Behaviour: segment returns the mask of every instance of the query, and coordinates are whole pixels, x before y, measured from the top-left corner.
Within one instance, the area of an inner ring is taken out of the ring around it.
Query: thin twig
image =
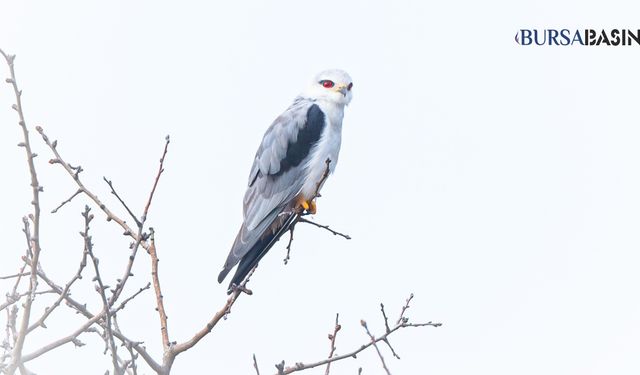
[[[256,356],[254,352],[253,357],[253,366],[255,370],[257,375],[260,375],[259,368],[257,362]]]
[[[28,291],[26,292],[14,295],[7,294],[7,299],[6,303],[0,304],[0,311],[1,311],[16,303],[22,298],[31,294]],[[33,295],[54,294],[58,293],[57,292],[53,290],[47,290],[43,291],[38,291],[33,293]]]
[[[114,331],[113,335],[125,345],[130,345],[145,361],[157,374],[162,374],[162,367],[151,356],[142,345],[142,342],[134,341],[128,338],[122,333]],[[106,324],[100,320],[103,318],[104,311],[96,315],[95,315],[88,310],[86,305],[79,302],[67,294],[64,299],[70,307],[90,320],[96,319],[95,322],[99,324],[104,328]],[[63,288],[58,285],[47,276],[42,270],[38,270],[37,273],[38,277],[46,283],[50,287],[58,293],[62,293]],[[26,265],[31,266],[27,259]]]
[[[335,348],[335,343],[338,331],[341,329],[341,325],[339,323],[339,315],[337,312],[336,316],[334,329],[333,334],[329,334],[329,340],[331,341],[331,345],[330,352],[328,356],[328,358],[332,358],[334,354],[336,347]],[[327,363],[327,366],[325,371],[325,375],[329,375],[330,371],[330,367],[331,363]]]
[[[129,278],[129,277],[133,276],[132,269],[136,258],[137,252],[140,246],[146,247],[148,250],[148,245],[146,237],[142,232],[141,228],[136,236],[137,240],[130,246],[131,250],[125,270],[123,276],[119,279],[117,281],[116,287],[112,290],[112,294],[109,300],[109,305],[112,307],[120,296]]]
[[[169,373],[165,372],[163,367],[157,362],[151,356],[146,350],[142,342],[134,341],[128,338],[121,332],[114,331],[114,336],[122,342],[125,347],[130,347],[138,353],[144,360],[150,368],[158,374],[164,375]]]
[[[6,337],[3,343],[4,354],[3,355],[2,362],[4,363],[7,358],[11,359],[11,353],[15,344],[17,333],[16,323],[18,311],[18,307],[14,306],[10,309],[7,309],[7,321],[5,330],[6,332]]]
[[[25,268],[27,267],[27,263],[23,261],[22,267],[21,265],[20,271],[12,289],[11,295],[15,295],[17,291],[23,276],[30,275],[30,272],[24,272]],[[28,247],[26,248],[25,257],[30,257],[30,246],[29,248],[30,241],[29,236],[30,238],[30,232],[28,229],[28,221],[25,221],[25,226],[23,230],[24,231],[27,242]]]
[[[69,198],[61,203],[61,204],[51,211],[51,213],[57,213],[58,210],[68,203],[70,203],[75,197],[83,192],[83,190],[82,189],[78,189],[75,193],[70,196],[70,198]]]
[[[23,262],[19,272],[18,271],[17,277],[11,292],[10,295],[13,296],[17,295],[17,291],[23,276],[30,275],[30,272],[25,272],[25,268],[27,267],[27,263]],[[27,246],[25,254],[25,258],[26,257],[30,256],[30,232],[29,228],[28,221],[25,221],[23,230],[27,242]]]
[[[20,365],[21,361],[22,351],[29,323],[34,293],[37,287],[37,277],[36,270],[39,260],[41,250],[39,234],[40,234],[40,209],[39,194],[43,189],[39,183],[34,162],[34,158],[38,155],[32,152],[29,134],[24,116],[21,96],[22,92],[18,87],[15,74],[14,63],[15,55],[8,55],[0,49],[0,54],[2,54],[8,65],[11,77],[5,81],[12,85],[16,101],[12,108],[18,113],[19,123],[23,133],[23,141],[19,145],[25,149],[31,179],[33,214],[31,218],[33,222],[33,233],[30,246],[32,250],[33,254],[32,260],[35,267],[32,267],[30,278],[29,289],[30,296],[25,300],[23,312],[17,339],[13,350],[12,361],[7,372],[12,375]]]
[[[405,304],[402,308],[401,313],[398,320],[396,324],[398,324],[402,323],[406,319],[404,316],[404,315],[406,311],[410,306],[410,303],[414,296],[414,295],[412,292],[409,297],[406,299],[406,303]]]
[[[255,271],[256,267],[254,267],[243,281],[239,288],[234,289],[222,309],[216,312],[209,322],[188,341],[171,346],[169,354],[165,356],[165,361],[164,366],[170,368],[176,356],[185,351],[190,349],[209,333],[217,324],[221,319],[225,317],[231,312],[231,308],[235,303],[240,295],[245,292],[241,289],[246,289],[246,285],[249,281]]]
[[[170,345],[167,321],[167,317],[164,305],[159,276],[158,271],[158,264],[159,260],[157,256],[153,228],[150,228],[150,241],[149,254],[151,258],[152,274],[152,280],[156,297],[156,302],[157,304],[156,309],[158,312],[160,320],[162,341],[164,350],[168,350]]]
[[[27,333],[31,332],[38,327],[42,327],[46,328],[45,321],[54,310],[59,306],[62,301],[69,293],[71,287],[77,280],[82,278],[82,273],[87,263],[87,255],[88,253],[86,249],[83,250],[82,258],[78,269],[75,274],[69,282],[65,285],[64,289],[60,292],[57,300],[50,306],[46,308],[42,316],[35,322],[29,327]]]
[[[131,356],[129,360],[123,360],[119,358],[119,362],[124,370],[126,370],[129,375],[137,375],[137,366],[136,362],[137,356],[133,351],[130,345],[123,344]],[[121,332],[116,315],[114,313],[113,320],[114,332]],[[141,288],[140,291],[145,290]],[[149,284],[146,286],[149,287]]]
[[[125,308],[126,304],[135,298],[144,291],[149,289],[151,285],[151,283],[150,282],[145,285],[145,286],[140,288],[139,290],[129,297],[123,300],[118,307],[112,310],[112,314],[115,316],[116,313]]]
[[[131,253],[123,276],[118,281],[117,285],[112,291],[112,295],[109,299],[109,309],[113,306],[121,294],[129,277],[133,275],[131,271],[136,257],[137,251],[140,246],[147,249],[149,245],[146,236],[142,230],[142,226],[139,227],[137,233],[132,230],[125,221],[113,213],[97,196],[87,189],[80,179],[79,174],[82,170],[81,166],[76,167],[72,166],[63,159],[57,148],[57,140],[52,142],[44,132],[42,128],[38,127],[37,129],[43,140],[54,154],[54,158],[49,161],[50,164],[60,164],[75,181],[79,189],[87,196],[106,214],[107,220],[116,222],[124,231],[124,235],[131,237],[135,241],[131,246]],[[143,358],[147,359],[143,354]]]
[[[81,234],[84,239],[84,250],[87,252],[91,259],[94,267],[95,275],[94,282],[95,280],[98,284],[96,288],[103,302],[103,310],[106,317],[105,339],[111,352],[115,375],[121,374],[122,372],[117,360],[117,351],[113,337],[112,324],[112,316],[106,295],[105,288],[99,269],[99,261],[93,251],[93,247],[92,238],[89,234],[89,225],[94,217],[90,212],[89,206],[85,206],[85,210],[82,214],[85,220],[85,225],[84,230]]]
[[[44,141],[50,149],[54,155],[54,158],[49,160],[49,164],[60,164],[74,180],[80,190],[96,204],[105,214],[107,218],[107,221],[115,221],[124,231],[124,235],[131,237],[134,241],[139,242],[144,249],[148,248],[148,243],[134,232],[125,221],[116,215],[93,193],[84,185],[80,179],[79,174],[82,170],[81,166],[74,167],[64,160],[57,149],[57,140],[52,142],[41,127],[36,128]]]
[[[371,333],[368,328],[366,321],[362,320],[361,319],[361,324],[364,328],[365,329],[367,334],[370,338],[373,345],[381,361],[384,370],[386,371],[387,375],[391,375],[390,371],[389,370],[386,365],[384,358],[377,345],[377,342],[375,338]]]
[[[146,221],[148,212],[150,206],[160,178],[164,170],[164,161],[167,153],[170,140],[169,136],[166,136],[165,140],[165,144],[159,167],[154,182],[151,192],[148,198],[142,215],[138,227],[137,235],[132,236],[136,241],[131,247],[132,251],[123,276],[119,281],[109,301],[110,306],[112,306],[121,294],[128,279],[132,275],[131,271],[136,257],[138,248],[142,245],[149,252],[149,243],[147,242],[148,236],[143,231],[144,225]]]
[[[74,342],[79,335],[87,331],[87,329],[100,320],[105,314],[105,310],[99,314],[94,316],[73,332],[66,336],[56,340],[51,343],[40,348],[33,352],[23,356],[22,361],[27,362],[36,358],[60,346],[70,342]]]
[[[395,350],[388,339],[389,338],[383,340],[387,346],[388,346],[391,351],[393,356],[397,359],[400,359],[400,357],[395,351]]]
[[[289,229],[289,235],[290,235],[288,243],[286,247],[287,252],[286,255],[286,256],[283,261],[285,265],[288,264],[288,263],[290,259],[290,253],[292,244],[294,237],[294,233],[295,225],[291,225]],[[296,221],[295,219],[294,222]]]
[[[327,225],[322,225],[306,219],[302,217],[301,217],[297,220],[298,222],[307,223],[326,230],[330,232],[334,235],[337,235],[342,237],[348,240],[352,239],[349,235],[336,231],[332,229]]]
[[[383,303],[380,303],[381,311],[384,320],[386,331],[388,334],[390,332],[390,328],[388,322],[388,318],[385,311]],[[395,358],[400,359],[399,355],[395,352],[395,350],[388,339],[386,339],[382,340],[386,343]]]
[[[388,322],[388,318],[385,312],[384,308],[384,304],[382,303],[380,303],[381,310],[384,320],[386,331],[387,333],[390,332],[390,328]]]
[[[157,174],[150,194],[147,202],[145,206],[141,220],[143,222],[145,222],[147,217],[150,206],[155,192],[159,181],[160,177],[164,171],[164,164],[165,158],[167,154],[170,141],[170,137],[168,134],[165,138],[165,145],[163,153],[159,162],[159,166]]]
[[[330,173],[330,166],[331,162],[332,162],[330,158],[327,158],[325,161],[326,166],[322,176],[321,177],[320,181],[317,182],[316,187],[314,194],[313,199],[320,197],[320,190],[327,179]]]
[[[16,274],[4,276],[0,276],[0,280],[4,280],[21,277],[24,276],[30,275],[30,273],[26,272],[21,272]]]
[[[130,345],[125,345],[127,350],[129,353],[131,358],[129,362],[127,368],[128,366],[131,370],[131,374],[133,375],[137,375],[137,367],[136,360],[138,355],[134,353],[134,352]]]
[[[170,349],[170,342],[166,310],[164,305],[159,276],[157,249],[155,245],[154,229],[149,227],[150,235],[150,245],[147,249],[151,259],[152,277],[152,281],[156,297],[156,308],[158,312],[160,321],[163,346],[165,353]],[[168,134],[165,138],[165,144],[163,152],[159,162],[158,170],[150,193],[143,211],[140,222],[138,222],[139,230],[142,231],[145,222],[156,190],[161,176],[164,171],[164,162],[167,154],[170,141]]]
[[[141,227],[142,223],[141,222],[135,215],[124,201],[116,191],[113,185],[112,181],[103,176],[103,179],[107,184],[111,190],[111,194],[113,194],[118,200],[126,210],[136,223],[137,227]]]
[[[5,329],[6,335],[3,344],[3,353],[2,363],[4,363],[7,358],[12,358],[9,353],[13,351],[13,346],[10,344],[15,344],[17,333],[16,324],[18,309],[15,305],[12,309],[7,309],[7,321]],[[30,275],[30,272],[24,272],[28,262],[24,260],[11,291],[12,292],[7,294],[7,298],[6,307],[12,306],[16,302],[22,297],[31,294],[27,291],[26,293],[18,294],[17,291],[23,276]],[[28,220],[24,220],[24,227],[23,231],[25,235],[27,246],[25,253],[25,259],[31,256],[30,245],[30,233]]]

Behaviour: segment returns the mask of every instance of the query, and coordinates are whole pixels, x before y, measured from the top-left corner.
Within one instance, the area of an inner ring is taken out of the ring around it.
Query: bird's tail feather
[[[228,289],[227,294],[231,294],[233,285],[240,285],[249,273],[261,259],[280,238],[285,233],[290,229],[290,227],[298,215],[295,213],[290,213],[280,228],[276,231],[264,236],[257,241],[241,260],[231,281]]]

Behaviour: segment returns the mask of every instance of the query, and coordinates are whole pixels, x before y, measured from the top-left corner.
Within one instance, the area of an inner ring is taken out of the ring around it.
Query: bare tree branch
[[[129,353],[131,359],[127,360],[123,360],[118,357],[122,368],[130,375],[137,375],[137,367],[136,360],[138,355],[133,352],[131,345],[127,345],[123,344]],[[121,332],[118,322],[117,317],[114,312],[113,318],[114,332]],[[134,296],[134,297],[145,289],[141,288]],[[147,284],[147,289],[151,285]]]
[[[129,225],[122,219],[116,215],[93,193],[84,185],[80,179],[79,174],[82,170],[81,166],[74,167],[65,161],[60,154],[57,148],[57,141],[50,141],[49,137],[46,135],[41,127],[36,128],[43,140],[54,154],[54,158],[49,161],[50,164],[60,164],[74,180],[80,190],[88,197],[104,212],[107,217],[107,221],[115,221],[124,231],[124,235],[131,237],[135,241],[139,241],[141,246],[146,249],[148,245],[145,240],[139,238]]]
[[[376,338],[369,332],[365,322],[361,319],[361,324],[366,328],[371,340],[367,343],[352,351],[345,354],[306,364],[298,361],[294,366],[286,367],[284,361],[275,365],[278,370],[277,375],[285,375],[329,364],[349,358],[355,358],[361,352],[374,345],[378,353],[377,343],[381,341],[388,342],[388,338],[395,332],[401,329],[411,327],[425,327],[429,326],[434,327],[439,327],[443,324],[430,322],[424,323],[409,323],[408,318],[404,317],[401,322],[384,334]],[[413,297],[410,297],[403,308],[404,311],[408,308],[408,304]],[[385,370],[388,372],[385,363]]]
[[[106,318],[105,335],[105,339],[111,352],[114,371],[114,375],[120,375],[122,371],[118,363],[117,356],[117,351],[113,337],[112,328],[112,314],[110,310],[110,306],[106,296],[106,289],[101,276],[99,268],[99,261],[93,251],[93,247],[92,238],[89,234],[89,225],[94,217],[90,212],[89,206],[85,206],[85,210],[82,214],[85,220],[85,225],[84,230],[81,234],[84,239],[84,251],[89,254],[93,264],[95,273],[95,277],[94,279],[98,284],[96,288],[103,302],[103,313]]]
[[[341,325],[339,323],[339,314],[336,314],[335,325],[333,334],[329,334],[329,340],[331,341],[331,345],[330,352],[328,356],[328,358],[332,358],[334,354],[336,347],[335,348],[335,343],[338,331],[341,329]],[[330,367],[331,363],[327,363],[327,366],[325,371],[325,375],[329,375],[330,371]]]
[[[75,193],[71,195],[68,199],[64,201],[51,211],[51,213],[57,213],[58,210],[68,203],[70,203],[75,197],[83,192],[83,190],[82,189],[78,189]]]
[[[405,320],[404,315],[406,311],[410,306],[410,303],[414,296],[414,295],[412,292],[409,297],[407,299],[405,304],[402,308],[401,313],[398,320],[396,324],[399,324]]]
[[[227,316],[231,312],[231,308],[235,303],[238,298],[246,289],[246,285],[249,281],[255,271],[256,267],[255,266],[241,284],[239,288],[235,288],[222,309],[215,313],[209,322],[189,340],[175,345],[171,347],[169,355],[170,360],[169,364],[171,364],[177,355],[191,348],[196,344],[204,337],[211,332],[211,331],[222,318]]]
[[[22,362],[25,363],[38,357],[62,345],[72,342],[81,334],[87,331],[92,325],[100,320],[104,316],[104,311],[99,314],[94,316],[69,335],[56,340],[49,344],[44,346],[37,350],[22,357]]]
[[[112,314],[115,316],[116,313],[125,308],[126,304],[135,298],[144,291],[149,289],[151,285],[151,283],[150,282],[145,285],[145,286],[140,288],[139,290],[129,297],[123,300],[119,306],[117,308],[113,309]]]
[[[87,263],[87,252],[84,248],[81,261],[78,269],[75,274],[70,281],[66,284],[64,288],[59,294],[58,298],[51,306],[46,308],[45,311],[41,317],[29,327],[27,333],[31,332],[38,327],[42,327],[46,328],[45,321],[49,316],[60,304],[69,292],[71,287],[77,280],[82,278],[82,273]]]
[[[137,226],[139,227],[143,226],[141,222],[135,215],[124,201],[119,195],[116,191],[111,180],[109,180],[105,177],[103,177],[103,179],[111,189],[111,193],[115,196],[125,209],[134,220],[135,221]]]
[[[330,166],[331,162],[332,162],[330,158],[328,158],[324,161],[326,166],[322,176],[321,177],[320,181],[317,182],[315,191],[313,199],[314,199],[321,196],[320,194],[320,190],[326,181],[330,173]]]
[[[348,240],[352,239],[349,235],[336,231],[332,229],[327,225],[322,225],[309,220],[302,217],[298,218],[298,222],[307,223],[322,229],[324,229],[330,232],[334,235],[337,235],[342,237]]]
[[[167,351],[170,345],[167,321],[167,317],[164,305],[162,292],[161,289],[158,271],[158,264],[159,260],[157,256],[156,246],[155,245],[154,232],[152,228],[151,229],[149,253],[151,258],[152,274],[152,278],[157,304],[156,310],[158,311],[160,320],[162,341],[164,350]]]
[[[165,138],[165,145],[164,150],[159,162],[159,166],[157,174],[151,191],[143,212],[141,220],[143,224],[146,220],[150,206],[160,178],[164,170],[164,162],[168,151],[168,147],[170,142],[170,138],[168,134]]]
[[[14,278],[16,278],[24,276],[30,275],[30,273],[24,272],[20,272],[20,273],[4,276],[0,276],[0,280],[6,280]]]
[[[364,350],[373,345],[373,341],[368,343],[361,346],[361,347],[346,354],[336,356],[330,359],[326,359],[308,364],[298,363],[293,367],[285,368],[283,372],[285,375],[309,369],[349,358],[356,358],[357,355]],[[382,341],[401,328],[414,327],[422,327],[427,326],[438,327],[442,325],[441,323],[435,323],[430,322],[426,323],[412,324],[407,323],[401,324],[393,328],[389,334],[385,334],[375,339],[375,343]]]
[[[295,226],[291,226],[289,230],[289,235],[290,235],[288,243],[286,247],[287,252],[286,255],[286,256],[283,261],[284,261],[285,266],[286,265],[290,259],[290,252],[292,244],[294,237],[294,232]]]
[[[108,302],[109,308],[105,310],[111,315],[110,309],[117,300],[121,293],[128,278],[132,275],[131,271],[137,250],[139,246],[148,248],[147,235],[142,232],[143,221],[141,221],[137,235],[127,226],[125,221],[119,218],[114,214],[92,193],[82,184],[79,178],[79,174],[82,170],[82,167],[74,167],[64,161],[59,154],[56,141],[51,142],[44,133],[41,128],[37,128],[45,142],[53,152],[56,158],[51,160],[51,164],[62,164],[65,169],[74,179],[78,185],[80,190],[92,199],[107,215],[107,221],[113,220],[126,230],[124,234],[133,238],[136,242],[131,245],[132,251],[126,268],[125,275],[120,279],[111,297]],[[87,310],[85,305],[74,300],[64,293],[63,289],[46,277],[45,273],[38,270],[38,276],[44,279],[59,294],[78,311],[91,320],[96,318],[98,323],[109,333],[107,322],[103,321],[103,317],[94,315]],[[138,352],[152,369],[160,374],[163,371],[159,364],[153,359],[139,343],[130,340],[120,333],[111,332],[111,334],[123,342],[124,345],[129,347]],[[143,220],[147,215],[153,195],[157,187],[158,180],[160,175],[164,170],[161,163],[158,174],[154,182],[153,188],[144,210]],[[169,141],[167,136],[162,162],[166,154]],[[115,311],[121,310],[130,299],[126,299]],[[139,294],[141,290],[134,294],[132,298]],[[98,288],[104,290],[107,288],[103,286]],[[31,263],[27,258],[26,262]],[[108,344],[112,348],[115,346]]]
[[[384,304],[380,302],[381,312],[383,316],[384,321],[387,334],[389,331],[390,333],[390,328],[388,324],[388,318],[385,312],[384,308]]]
[[[113,335],[122,342],[125,346],[128,345],[134,349],[156,373],[161,374],[162,368],[150,355],[142,345],[142,342],[133,341],[120,332],[113,331]],[[99,324],[104,328],[104,322],[100,322],[103,316],[103,311],[99,314],[95,315],[88,310],[85,304],[79,302],[67,294],[64,298],[68,305],[79,313],[86,317],[86,318]],[[42,280],[54,290],[58,293],[62,293],[63,288],[58,285],[47,276],[42,270],[38,270],[37,273],[39,278]],[[30,262],[26,264],[30,266]]]
[[[148,198],[142,215],[140,221],[137,221],[138,227],[138,234],[132,237],[136,240],[132,247],[132,251],[124,275],[119,281],[109,302],[111,307],[119,297],[128,279],[132,275],[131,270],[136,257],[137,251],[141,244],[148,252],[149,250],[149,243],[147,242],[148,236],[143,232],[144,226],[152,200],[160,178],[164,170],[164,161],[167,153],[170,140],[169,136],[165,136],[165,144],[157,174],[155,178],[153,186]],[[125,203],[121,200],[123,204]]]
[[[33,233],[30,246],[33,253],[32,261],[35,266],[31,271],[29,287],[30,296],[26,299],[23,309],[22,317],[16,343],[13,349],[12,362],[7,372],[12,375],[18,367],[21,361],[23,347],[29,324],[33,299],[37,286],[37,277],[35,269],[39,263],[40,251],[40,210],[39,193],[44,190],[39,183],[34,162],[34,158],[38,155],[32,152],[29,134],[24,116],[21,96],[23,92],[18,88],[14,66],[15,55],[8,55],[0,49],[0,53],[5,59],[9,67],[10,77],[6,79],[6,82],[12,85],[16,100],[13,108],[18,113],[19,123],[23,133],[23,141],[18,145],[24,147],[27,157],[27,161],[31,178],[32,198],[32,204],[34,208],[33,215],[30,216],[33,222]]]
[[[7,301],[4,303],[0,305],[0,311],[1,311],[16,303],[22,298],[27,296],[31,294],[29,292],[25,292],[23,293],[17,294],[13,296],[9,295],[7,295]],[[52,290],[46,290],[42,291],[37,291],[32,294],[34,295],[54,294],[58,293],[56,291]]]
[[[120,340],[126,347],[130,347],[138,353],[144,360],[151,369],[158,374],[168,374],[158,362],[154,360],[143,345],[142,346],[143,342],[134,341],[126,337],[123,333],[114,330],[114,336]]]
[[[377,342],[375,338],[371,333],[368,328],[366,321],[362,320],[361,319],[361,324],[364,328],[365,329],[367,334],[370,338],[373,345],[382,363],[383,369],[386,371],[387,375],[391,375],[390,371],[389,370],[386,365],[384,358],[377,345]]]
[[[7,322],[5,326],[5,338],[2,343],[3,355],[1,359],[0,364],[3,370],[5,370],[7,366],[5,363],[7,359],[11,359],[11,354],[13,350],[13,345],[15,344],[17,332],[16,324],[18,309],[15,305],[11,309],[7,309],[6,313],[7,317]]]
[[[390,332],[390,328],[388,324],[388,318],[385,311],[383,302],[380,304],[381,308],[381,313],[382,313],[385,325],[386,331],[388,333]],[[386,339],[382,341],[384,341],[392,352],[393,356],[398,359],[400,359],[399,355],[396,353],[394,349],[390,343],[388,339]]]
[[[253,355],[253,364],[254,368],[256,371],[256,375],[260,375],[260,374],[257,362],[255,352]]]

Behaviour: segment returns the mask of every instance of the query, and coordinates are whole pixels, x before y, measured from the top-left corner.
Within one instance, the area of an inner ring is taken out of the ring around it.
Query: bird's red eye
[[[330,88],[334,87],[335,83],[333,81],[329,80],[323,80],[319,82],[325,88]]]
[[[349,86],[348,84],[347,88],[349,91],[352,89],[353,85],[353,83],[349,83]]]

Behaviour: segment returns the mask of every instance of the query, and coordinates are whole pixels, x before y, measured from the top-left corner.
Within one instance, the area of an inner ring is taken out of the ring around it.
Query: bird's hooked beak
[[[336,92],[340,92],[345,97],[348,90],[348,85],[346,84],[337,84],[335,90]]]

